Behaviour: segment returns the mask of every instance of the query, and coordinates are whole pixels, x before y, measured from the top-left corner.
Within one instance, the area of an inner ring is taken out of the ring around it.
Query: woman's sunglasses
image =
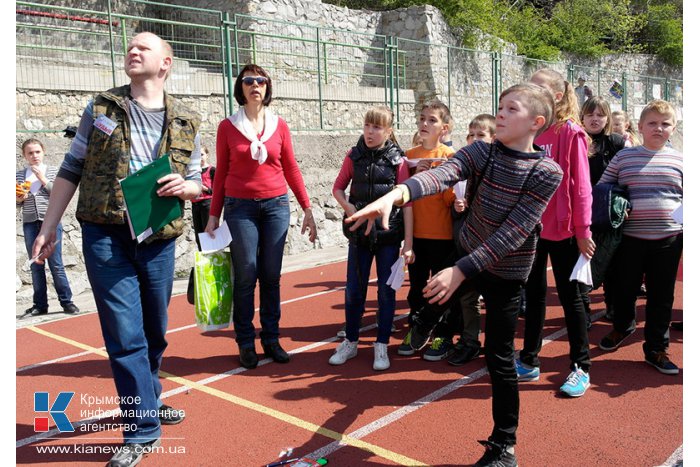
[[[242,78],[243,85],[244,84],[248,86],[252,86],[255,81],[260,86],[267,84],[268,80],[266,77],[259,76],[255,77],[247,76]]]

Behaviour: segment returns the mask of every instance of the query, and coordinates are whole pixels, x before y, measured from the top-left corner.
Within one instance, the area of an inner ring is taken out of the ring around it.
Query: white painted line
[[[662,467],[671,466],[673,467],[678,466],[682,466],[683,456],[683,445],[680,445],[666,461],[662,465]]]
[[[483,367],[478,370],[455,381],[435,391],[364,426],[347,435],[349,437],[357,439],[361,439],[393,423],[423,407],[428,404],[437,400],[445,396],[469,383],[474,381],[488,374],[487,367]],[[310,458],[326,457],[344,446],[338,441],[334,441],[307,455]],[[542,347],[561,337],[567,334],[566,328],[562,328],[543,338]],[[591,320],[596,320],[605,314],[602,311],[591,316]],[[516,352],[517,359],[520,352]]]

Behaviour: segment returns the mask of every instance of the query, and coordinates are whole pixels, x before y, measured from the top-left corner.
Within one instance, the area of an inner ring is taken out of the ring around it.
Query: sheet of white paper
[[[467,182],[466,180],[463,180],[454,185],[453,188],[455,195],[457,199],[461,199],[465,198],[466,194]]]
[[[672,217],[677,223],[682,224],[683,224],[683,206],[681,203],[678,208],[671,213]]]
[[[35,195],[41,188],[42,184],[38,179],[34,179],[32,182],[29,190],[31,194]]]
[[[387,285],[390,285],[396,292],[400,289],[403,284],[404,280],[404,269],[405,261],[403,256],[401,255],[397,260],[391,267],[391,272],[390,276],[387,281]]]
[[[592,274],[591,270],[590,259],[586,258],[583,254],[581,254],[575,266],[569,279],[571,281],[576,281],[592,286]]]
[[[221,226],[214,231],[215,238],[212,239],[206,231],[198,234],[203,254],[221,250],[229,246],[232,239],[227,223],[225,221]]]

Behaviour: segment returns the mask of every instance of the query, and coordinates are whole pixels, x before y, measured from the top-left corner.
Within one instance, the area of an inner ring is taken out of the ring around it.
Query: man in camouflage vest
[[[201,191],[199,117],[182,106],[163,90],[172,65],[172,49],[168,43],[152,33],[139,33],[128,43],[124,69],[131,84],[100,93],[87,105],[75,137],[56,178],[45,220],[33,247],[33,257],[40,255],[41,262],[52,253],[57,225],[80,184],[76,216],[81,222],[86,269],[96,302],[102,330],[120,403],[125,444],[106,465],[116,467],[135,466],[144,455],[160,444],[161,424],[178,424],[184,419],[184,412],[167,406],[160,401],[161,387],[158,374],[162,356],[166,347],[167,312],[174,276],[175,240],[182,232],[182,219],[177,219],[141,243],[133,239],[125,214],[124,200],[119,181],[160,157],[169,157],[172,172],[158,180],[158,196],[177,196],[181,203],[198,195]]]

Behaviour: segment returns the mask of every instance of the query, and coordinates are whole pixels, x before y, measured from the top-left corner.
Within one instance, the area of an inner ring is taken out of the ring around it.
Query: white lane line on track
[[[455,381],[409,404],[395,410],[387,415],[376,420],[346,435],[356,439],[361,439],[393,423],[427,405],[488,374],[487,367],[483,367],[478,370]],[[326,445],[309,454],[308,458],[316,458],[325,457],[345,446],[338,441],[334,441]],[[561,337],[567,334],[566,328],[562,328],[543,338],[542,347]],[[591,316],[592,320],[596,320],[605,314],[601,311]],[[516,352],[516,358],[520,353]]]

